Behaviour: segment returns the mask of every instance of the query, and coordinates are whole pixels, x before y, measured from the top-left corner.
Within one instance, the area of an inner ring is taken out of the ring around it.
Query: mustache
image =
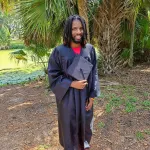
[[[76,39],[72,37],[71,39],[74,43],[79,44],[83,41],[83,37],[82,35],[80,40],[76,40]]]

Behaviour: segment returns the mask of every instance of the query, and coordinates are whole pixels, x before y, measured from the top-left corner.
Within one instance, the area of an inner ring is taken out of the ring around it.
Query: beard
[[[82,40],[83,40],[83,38],[82,36],[80,40],[77,40],[73,37],[71,38],[73,42],[77,44],[81,44]]]

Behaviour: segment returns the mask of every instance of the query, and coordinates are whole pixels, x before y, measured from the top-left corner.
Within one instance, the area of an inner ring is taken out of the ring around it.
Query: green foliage
[[[1,27],[0,30],[0,46],[7,45],[9,44],[10,40],[10,35],[9,30],[5,27]]]
[[[35,54],[38,58],[46,56],[49,57],[49,53],[50,55],[49,50],[48,48],[41,45],[37,45],[31,44],[26,50],[30,53],[31,51],[31,55],[32,53],[35,57]]]
[[[39,67],[31,66],[26,67],[28,68],[18,69],[13,69],[9,71],[7,70],[5,71],[1,71],[0,74],[0,86],[11,84],[16,84],[28,82],[36,79],[39,77],[41,77],[45,76],[45,74]]]
[[[99,51],[97,47],[95,48],[96,52],[97,62],[98,72],[100,72],[102,67],[102,63],[103,59],[101,54],[100,51],[100,49]]]
[[[10,39],[18,36],[15,36],[19,33],[19,29],[17,28],[17,24],[19,27],[19,23],[20,23],[17,17],[14,16],[18,16],[12,12],[7,13],[0,11],[0,45],[2,48],[0,49],[4,49],[9,48],[10,40]]]
[[[32,61],[36,63],[34,64],[38,64],[42,66],[43,66],[43,70],[45,71],[45,74],[47,69],[48,60],[50,53],[49,49],[48,48],[41,45],[36,45],[32,44],[24,50],[17,50],[13,52],[11,52],[11,58],[19,60],[18,61],[19,64],[19,61],[26,61],[30,59]]]
[[[11,43],[9,47],[9,49],[25,49],[25,45],[23,44],[19,44]]]
[[[50,148],[51,146],[52,145],[41,144],[43,145],[39,145],[36,149],[37,150],[46,150]]]
[[[126,59],[124,60],[128,60],[130,56],[130,49],[126,48],[123,48],[123,50],[121,54],[121,58]]]
[[[142,105],[146,107],[150,107],[150,100],[146,100],[142,102]]]
[[[19,60],[27,61],[26,55],[28,55],[22,50],[17,50],[10,53],[10,58],[13,59],[17,59],[19,64]]]
[[[22,21],[23,27],[23,32],[25,39],[25,41],[27,45],[34,44],[40,44],[49,47],[53,47],[57,44],[56,43],[60,42],[62,33],[63,23],[67,16],[69,16],[70,11],[70,7],[68,7],[68,4],[66,0],[50,0],[52,1],[46,0],[31,0],[25,1],[27,0],[21,0],[16,7],[16,10],[20,17]],[[74,12],[74,8],[73,6],[71,10],[73,14]]]
[[[140,100],[136,95],[136,90],[134,86],[132,86],[126,85],[128,86],[122,85],[118,85],[120,86],[113,86],[113,88],[110,88],[110,85],[107,91],[113,90],[111,91],[118,91],[118,90],[123,94],[119,95],[115,93],[107,92],[109,93],[102,93],[100,97],[98,97],[104,99],[104,101],[108,102],[105,105],[105,110],[108,114],[109,113],[113,111],[117,108],[121,108],[121,111],[123,111],[127,113],[135,112],[140,109],[143,108],[147,110],[150,110],[150,101],[148,100],[144,100],[142,103]],[[143,94],[146,96],[147,96],[146,99],[149,96],[149,93]]]
[[[144,92],[143,95],[147,97],[148,95],[149,97],[150,93],[146,92]]]
[[[91,20],[92,21],[93,20],[93,16],[96,12],[98,7],[99,7],[99,4],[100,6],[103,0],[97,0],[93,1],[89,1],[88,4],[89,9],[90,7],[88,15],[89,19],[89,20],[91,23],[92,24]]]
[[[4,13],[0,11],[0,45],[4,43],[5,45],[7,43],[9,38],[10,38],[9,30],[6,21],[7,23],[7,15]]]
[[[46,74],[47,72],[47,67],[48,61],[50,54],[51,51],[46,47],[45,47],[42,45],[36,45],[32,44],[27,48],[27,52],[29,53],[32,60],[33,61],[37,64],[37,63],[42,65],[45,72]]]
[[[149,93],[147,92],[145,92],[140,96],[144,95],[143,96],[143,100],[142,97],[139,98],[137,95],[137,91],[135,86],[125,85],[118,85],[112,87],[111,89],[109,85],[108,87],[110,88],[105,88],[108,90],[106,90],[107,92],[106,93],[102,93],[99,97],[99,98],[104,100],[105,104],[105,112],[108,113],[114,112],[117,109],[121,109],[119,110],[128,113],[133,113],[139,110],[144,110],[142,109],[149,110],[150,110],[150,106]],[[117,93],[119,92],[120,94]]]
[[[105,108],[106,112],[109,113],[112,111],[112,105],[109,103],[108,103]]]
[[[145,109],[150,110],[150,100],[145,100],[141,103],[144,108]]]
[[[144,133],[148,135],[150,135],[150,130],[144,130]]]
[[[111,99],[109,101],[106,105],[105,109],[107,113],[110,113],[112,110],[113,109],[120,106],[123,102],[124,101],[120,98],[122,97],[118,97],[114,94],[108,98]]]
[[[10,53],[14,52],[16,50],[0,50],[0,70],[8,69],[17,68],[21,68],[25,67],[25,66],[30,64],[34,64],[34,62],[27,60],[29,61],[19,61],[19,62],[18,64],[18,59],[15,59],[11,60],[10,57],[11,57]]]
[[[135,104],[128,101],[128,103],[127,101],[125,107],[126,105],[125,110],[125,111],[129,113],[131,112],[135,112],[136,111],[136,107]]]
[[[104,128],[105,127],[105,123],[103,122],[99,122],[98,125],[99,128]]]
[[[138,131],[137,130],[136,134],[135,134],[137,139],[140,140],[144,139],[144,136],[142,132]]]
[[[100,98],[105,98],[105,94],[103,93],[101,93],[99,97]]]
[[[134,19],[132,18],[128,18],[128,17],[123,21],[122,26],[122,31],[123,35],[122,38],[123,42],[121,46],[123,49],[122,53],[121,55],[123,59],[128,60],[130,52],[131,52],[131,42],[134,42],[133,43],[133,47],[134,61],[149,61],[148,57],[147,56],[148,52],[146,51],[150,50],[150,27],[149,29],[150,23],[150,18],[148,18],[148,11],[150,7],[150,2],[149,4],[147,0],[146,1],[138,0],[139,1],[133,0],[132,3],[133,8],[130,13],[134,13],[131,15],[134,15],[135,18],[135,25],[133,21]],[[134,38],[133,41],[131,39],[134,31]],[[134,29],[136,30],[133,31],[133,28]]]
[[[5,19],[6,19],[4,15],[4,13],[3,15],[0,11],[0,49],[4,49],[5,47],[9,45],[10,39],[10,33],[8,28],[6,24],[5,23]]]
[[[129,102],[132,103],[136,103],[137,102],[137,98],[135,97],[129,96],[128,99]]]
[[[148,128],[147,130],[139,131],[138,131],[135,133],[137,140],[143,140],[146,135],[150,135],[150,130]]]
[[[147,16],[138,15],[136,22],[136,31],[135,46],[134,44],[135,48],[135,49],[139,50],[140,49],[144,50],[145,49],[150,49],[150,43],[149,45],[150,39],[150,31],[149,27],[150,25],[150,21]]]

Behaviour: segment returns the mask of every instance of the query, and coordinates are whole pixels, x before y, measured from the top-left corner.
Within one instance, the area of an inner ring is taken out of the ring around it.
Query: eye
[[[72,28],[72,31],[76,31],[78,29],[76,28]]]
[[[83,28],[80,28],[80,31],[83,31]]]

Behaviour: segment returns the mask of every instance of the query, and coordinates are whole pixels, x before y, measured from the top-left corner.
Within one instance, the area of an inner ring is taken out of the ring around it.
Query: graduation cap
[[[78,80],[87,80],[90,73],[92,69],[93,65],[87,60],[83,57],[79,55],[75,57],[71,65],[68,67],[67,72],[69,75]]]

